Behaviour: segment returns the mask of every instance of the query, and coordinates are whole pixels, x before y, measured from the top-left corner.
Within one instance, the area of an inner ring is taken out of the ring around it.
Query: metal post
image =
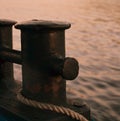
[[[15,21],[1,19],[0,22],[0,49],[5,48],[12,49],[12,26],[17,22]],[[14,85],[14,81],[12,80],[14,80],[13,75],[13,64],[2,60],[1,58],[0,60],[0,84],[1,82],[0,86],[3,88],[7,87],[8,88],[9,88]]]
[[[14,26],[18,29],[21,29],[21,33],[22,61],[23,84],[22,93],[23,95],[28,98],[44,102],[47,102],[57,104],[61,104],[66,103],[66,83],[65,79],[74,79],[78,74],[78,62],[73,58],[65,58],[65,32],[64,30],[69,28],[70,24],[68,23],[56,22],[49,21],[33,20],[32,21],[22,22],[24,23],[19,23]]]
[[[70,109],[74,110],[84,116],[90,121],[90,109],[86,104],[82,103],[80,99],[78,101],[74,100],[71,103],[66,100],[66,80],[73,80],[78,75],[79,69],[78,62],[73,58],[65,57],[65,29],[71,28],[69,23],[57,22],[47,21],[35,20],[19,23],[15,25],[16,28],[21,30],[21,43],[22,49],[21,51],[13,50],[12,47],[12,26],[16,23],[15,21],[1,20],[0,21],[0,77],[0,86],[4,88],[0,90],[0,107],[2,107],[9,112],[9,111],[16,115],[16,114],[20,117],[26,120],[36,121],[45,119],[45,121],[52,120],[57,120],[59,121],[64,120],[68,121],[75,120],[65,115],[60,114],[56,114],[50,111],[38,110],[37,108],[33,110],[33,108],[27,106],[19,102],[20,101],[24,103],[20,98],[16,98],[16,94],[21,86],[21,84],[16,84],[13,77],[13,67],[12,63],[17,63],[22,65],[22,74],[23,78],[22,83],[22,90],[21,92],[24,97],[29,99],[36,100],[40,102],[54,104],[67,107]],[[14,90],[10,91],[5,88],[11,89],[11,87],[15,86]],[[65,113],[70,116],[71,114]],[[22,94],[18,95],[18,97]]]

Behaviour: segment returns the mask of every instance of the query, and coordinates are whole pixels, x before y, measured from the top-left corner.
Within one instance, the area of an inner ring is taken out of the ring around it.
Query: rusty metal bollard
[[[2,19],[0,21],[0,51],[1,49],[3,50],[4,48],[8,49],[12,49],[12,26],[17,22],[15,21],[10,20]],[[13,64],[9,62],[5,61],[1,59],[0,60],[0,83],[3,83],[1,84],[0,85],[2,88],[8,87],[7,88],[12,86],[13,88],[14,84],[13,71]],[[2,86],[4,85],[5,87]]]
[[[69,29],[71,25],[68,23],[51,21],[33,20],[15,24],[15,28],[22,30],[21,31],[21,47],[22,47],[21,51],[13,50],[12,47],[12,26],[17,22],[5,20],[0,20],[0,61],[5,63],[1,63],[0,74],[1,78],[0,79],[0,83],[4,82],[9,88],[10,83],[13,87],[15,83],[13,76],[13,67],[12,63],[22,64],[22,78],[23,76],[22,85],[22,89],[21,93],[25,98],[34,100],[40,102],[51,104],[54,104],[60,106],[64,106],[77,112],[85,117],[90,121],[90,109],[86,104],[82,103],[80,99],[70,101],[66,98],[66,80],[72,80],[76,78],[79,72],[79,65],[76,59],[68,57],[65,57],[65,29]],[[9,92],[9,90],[5,95],[0,89],[0,96],[2,97],[0,100],[0,107],[2,107],[6,110],[7,108],[11,112],[19,117],[24,119],[26,121],[30,120],[33,121],[43,120],[47,121],[49,120],[56,121],[60,121],[64,120],[69,121],[67,120],[71,121],[75,120],[69,117],[53,113],[55,112],[47,112],[40,110],[36,109],[32,108],[20,103],[16,97],[16,94],[20,91],[18,91],[21,85],[17,84],[15,90]],[[13,104],[15,105],[9,105],[9,99]],[[7,105],[1,102],[7,102]],[[31,115],[34,113],[35,116]],[[3,84],[0,85],[3,86]],[[8,99],[8,101],[5,100]]]
[[[22,68],[23,80],[22,84],[23,88],[21,94],[30,99],[42,102],[55,104],[60,105],[67,105],[68,107],[72,107],[71,105],[67,104],[66,93],[66,79],[69,80],[73,80],[77,76],[79,71],[79,67],[78,63],[74,58],[66,57],[65,56],[65,29],[69,29],[71,25],[69,23],[59,22],[46,21],[38,20],[30,20],[32,21],[28,21],[16,24],[15,27],[16,28],[21,30],[21,34],[22,60]],[[73,109],[78,110],[78,112],[85,116],[89,121],[90,119],[90,111],[87,105],[81,104],[77,105],[74,103]]]
[[[67,23],[55,22],[48,21],[32,20],[33,21],[28,21],[23,23],[19,23],[15,26],[17,29],[21,29],[21,37],[22,57],[23,63],[22,61],[23,81],[23,87],[22,94],[27,97],[39,101],[53,103],[62,104],[66,102],[66,84],[65,79],[69,79],[71,80],[75,78],[78,74],[79,66],[78,67],[78,62],[73,58],[65,58],[65,35],[64,30],[69,28],[71,24]]]

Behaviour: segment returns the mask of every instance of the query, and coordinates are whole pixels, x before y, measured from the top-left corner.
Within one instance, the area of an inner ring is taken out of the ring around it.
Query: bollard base
[[[10,90],[1,89],[0,92],[0,111],[4,112],[5,114],[9,116],[10,115],[16,119],[19,119],[21,121],[75,121],[77,120],[73,119],[72,118],[65,115],[56,113],[51,111],[43,110],[38,109],[30,106],[28,106],[19,102],[17,98],[16,98],[20,88],[21,88],[21,86],[19,83],[14,89]],[[86,105],[79,105],[79,107],[77,103],[77,105],[73,103],[71,105],[71,102],[75,102],[73,100],[71,101],[69,101],[68,104],[65,104],[65,107],[67,107],[83,115],[84,116],[90,121],[90,110],[88,106]],[[79,102],[79,100],[76,101]]]

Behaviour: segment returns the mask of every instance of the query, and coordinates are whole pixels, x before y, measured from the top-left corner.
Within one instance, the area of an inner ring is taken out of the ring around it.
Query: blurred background
[[[15,20],[19,22],[33,19],[48,20],[53,20],[66,21],[71,23],[72,27],[68,30],[66,30],[66,56],[70,56],[74,57],[78,60],[80,65],[80,69],[79,76],[73,81],[67,81],[67,97],[72,98],[80,98],[90,105],[92,113],[92,117],[97,121],[120,121],[120,116],[119,118],[120,112],[120,1],[118,0],[20,0],[0,0],[0,19],[4,18],[5,19],[10,19]],[[20,34],[19,30],[14,29],[13,38],[14,49],[20,50],[21,46],[20,45]],[[21,73],[21,66],[14,64],[15,75],[15,79],[20,81],[22,80]]]

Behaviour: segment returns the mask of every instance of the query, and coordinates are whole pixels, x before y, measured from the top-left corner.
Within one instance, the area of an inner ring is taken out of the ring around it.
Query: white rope
[[[17,99],[24,104],[35,107],[36,108],[38,108],[44,110],[48,110],[53,111],[59,113],[66,114],[68,116],[72,117],[74,119],[81,121],[88,121],[85,117],[78,113],[68,108],[62,106],[58,106],[53,104],[43,103],[39,102],[26,98],[19,92],[17,96]]]

